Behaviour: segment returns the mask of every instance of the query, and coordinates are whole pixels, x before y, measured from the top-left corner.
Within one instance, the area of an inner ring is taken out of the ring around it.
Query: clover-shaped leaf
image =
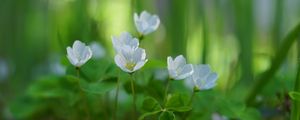
[[[165,111],[161,113],[159,117],[159,120],[175,120],[175,116],[173,112],[169,111]]]

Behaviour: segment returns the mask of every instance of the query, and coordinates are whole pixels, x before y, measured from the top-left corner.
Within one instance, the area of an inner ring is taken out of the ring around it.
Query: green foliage
[[[148,61],[142,68],[133,73],[137,109],[136,116],[141,120],[210,120],[214,114],[232,120],[288,119],[296,120],[300,117],[299,66],[297,71],[294,66],[299,63],[300,42],[295,46],[300,34],[300,24],[296,23],[300,15],[295,6],[300,2],[278,0],[265,2],[233,0],[200,1],[162,0],[149,1],[75,0],[32,0],[2,0],[0,6],[0,120],[88,120],[101,119],[110,120],[114,115],[116,119],[134,119],[132,106],[131,76],[115,65],[111,43],[111,36],[119,34],[124,30],[134,31],[133,13],[145,10],[151,13],[156,13],[161,20],[161,24],[157,32],[145,35],[139,45],[146,50]],[[189,106],[192,90],[186,85],[185,80],[172,81],[165,99],[166,80],[157,80],[156,73],[158,69],[167,69],[167,56],[173,56],[183,54],[189,63],[198,64],[209,64],[219,75],[218,85],[212,90],[199,90]],[[66,47],[78,39],[89,45],[92,40],[101,43],[106,51],[106,55],[100,59],[91,58],[88,62],[78,69],[71,65],[66,56]],[[58,62],[67,71],[59,74],[51,68],[57,66],[51,63],[58,61],[52,60],[53,56],[59,58]],[[8,71],[3,70],[2,61],[7,61]],[[268,8],[274,8],[275,12],[270,12]],[[142,37],[138,34],[133,33],[134,37]],[[9,72],[8,78],[2,73]],[[272,15],[266,14],[268,10]],[[298,75],[295,80],[296,70]],[[275,17],[267,20],[271,16]]]
[[[36,80],[36,82],[30,86],[28,90],[26,92],[25,90],[25,95],[16,101],[13,101],[10,107],[15,117],[21,119],[36,119],[43,118],[44,115],[49,115],[54,118],[59,119],[63,119],[64,117],[60,115],[71,111],[62,111],[62,109],[71,109],[76,104],[80,101],[80,97],[76,94],[79,90],[77,87],[78,83],[76,78],[74,80],[72,76],[66,76],[60,77],[50,76],[48,77],[44,77],[40,79]],[[58,109],[54,106],[60,106],[61,110],[55,110]],[[52,112],[47,112],[50,111]]]
[[[293,99],[292,100],[300,101],[300,93],[298,92],[293,91],[289,92],[289,96]]]
[[[153,98],[150,97],[146,98],[143,102],[142,109],[146,111],[146,112],[159,111],[162,109],[159,103]]]
[[[139,120],[142,120],[146,118],[147,117],[153,116],[152,117],[158,113],[160,113],[162,109],[162,108],[158,102],[158,100],[157,102],[154,98],[150,97],[148,97],[144,99],[142,106],[142,110],[145,111],[139,118]]]
[[[166,101],[165,107],[167,110],[179,112],[184,112],[188,111],[192,109],[189,105],[188,107],[187,104],[188,99],[186,98],[190,98],[187,95],[178,93],[174,93],[176,94],[172,94],[167,97],[167,103]]]
[[[175,120],[175,116],[173,112],[168,111],[164,111],[160,114],[159,119],[160,120]]]
[[[257,120],[261,119],[260,112],[253,108],[248,108],[244,103],[240,102],[238,102],[230,100],[222,99],[224,100],[219,100],[220,103],[217,104],[218,112],[222,113],[221,114],[226,116],[230,118],[243,118],[243,120]]]

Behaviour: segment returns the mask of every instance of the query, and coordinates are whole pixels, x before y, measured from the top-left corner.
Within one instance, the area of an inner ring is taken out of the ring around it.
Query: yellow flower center
[[[136,66],[136,64],[131,62],[128,62],[128,64],[127,62],[125,66],[128,70],[133,71],[135,66]]]

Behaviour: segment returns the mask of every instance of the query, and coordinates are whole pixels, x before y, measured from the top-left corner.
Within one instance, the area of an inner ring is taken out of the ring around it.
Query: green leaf
[[[85,80],[80,79],[80,85],[81,89],[85,91],[86,92],[94,94],[104,94],[104,93],[109,91],[115,88],[116,86],[116,84],[117,78],[113,77],[114,78],[111,78],[97,82],[91,83],[86,82]]]
[[[175,109],[173,108],[178,108],[186,106],[188,96],[183,94],[175,93],[176,94],[172,94],[167,97],[167,101],[165,105],[165,106],[168,110],[168,108]]]
[[[165,111],[161,113],[159,117],[159,120],[175,120],[175,116],[173,112],[167,111]]]
[[[154,111],[145,113],[140,116],[139,119],[140,120],[144,120],[145,118],[146,117],[154,115],[162,111],[158,110],[158,111]]]
[[[161,107],[159,103],[155,99],[151,97],[146,97],[148,98],[145,98],[143,102],[142,109],[149,112],[156,111],[160,111],[161,109]]]
[[[300,92],[292,91],[288,93],[290,94],[289,95],[293,100],[300,101]]]
[[[186,112],[192,110],[192,107],[188,106],[183,106],[179,107],[173,107],[175,108],[170,107],[167,109],[171,111],[182,112]]]
[[[110,66],[111,64],[110,60],[106,59],[101,59],[97,61],[92,59],[91,60],[84,65],[83,65],[81,69],[81,73],[85,75],[88,79],[88,80],[93,81],[97,81],[105,76],[105,74]]]

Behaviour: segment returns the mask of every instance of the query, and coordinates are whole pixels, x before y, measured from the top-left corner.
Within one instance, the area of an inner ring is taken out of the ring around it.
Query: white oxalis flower
[[[92,52],[89,46],[87,46],[83,43],[78,40],[76,40],[73,44],[72,49],[69,45],[69,47],[67,47],[67,57],[71,63],[73,65],[77,67],[79,67],[86,63],[92,56]]]
[[[209,89],[215,86],[216,85],[216,81],[218,77],[217,73],[213,72],[211,72],[211,69],[209,65],[205,65],[201,64],[203,65],[199,64],[201,65],[193,65],[194,72],[188,79],[187,77],[188,81],[193,81],[195,87],[200,90],[204,90]]]
[[[186,64],[186,62],[185,58],[181,55],[177,56],[173,61],[173,58],[169,56],[167,59],[167,60],[169,75],[172,79],[179,80],[184,79],[188,77],[193,74],[193,68],[191,64]]]
[[[146,35],[154,31],[159,27],[160,21],[159,17],[156,15],[152,15],[145,11],[143,11],[140,15],[139,17],[137,13],[134,14],[134,19],[135,25],[139,33],[143,35]]]
[[[137,38],[133,38],[130,33],[126,32],[124,32],[118,37],[112,36],[112,40],[113,46],[117,54],[124,46],[126,46],[132,49],[137,49],[139,45],[139,40]]]
[[[147,59],[146,58],[146,54],[144,49],[140,48],[138,48],[134,49],[127,46],[124,46],[117,54],[114,59],[117,66],[121,68],[122,70],[126,72],[131,73],[139,69],[144,66],[144,64],[149,60]]]

